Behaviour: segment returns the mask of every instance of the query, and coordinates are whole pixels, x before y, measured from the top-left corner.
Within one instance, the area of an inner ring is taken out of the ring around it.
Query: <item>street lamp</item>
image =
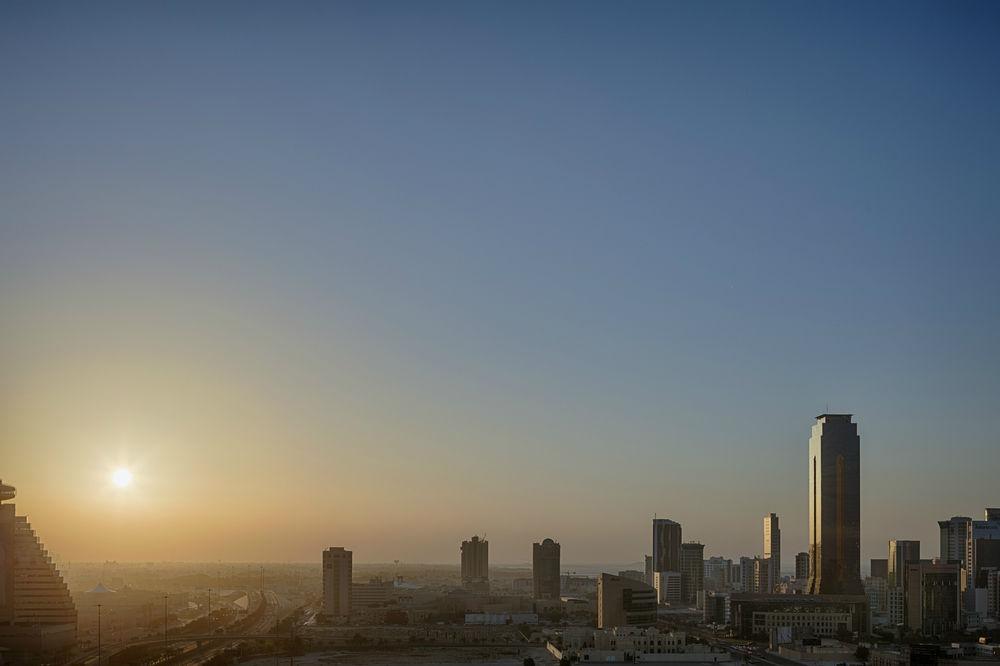
[[[97,652],[97,658],[98,666],[100,666],[101,662],[101,610],[102,604],[97,604],[98,613],[97,618],[97,637],[98,643]]]

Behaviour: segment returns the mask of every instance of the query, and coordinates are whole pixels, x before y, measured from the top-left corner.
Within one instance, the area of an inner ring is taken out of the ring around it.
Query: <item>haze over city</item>
[[[629,3],[619,4],[361,3],[112,5],[8,3],[0,9],[0,470],[58,561],[316,562],[330,544],[350,545],[356,562],[458,563],[460,541],[485,532],[494,563],[529,563],[532,542],[557,537],[564,563],[635,563],[648,549],[653,514],[682,521],[685,538],[704,542],[706,556],[759,552],[761,515],[778,512],[787,555],[807,549],[807,440],[816,414],[853,413],[861,438],[861,560],[885,556],[887,535],[937,544],[937,520],[997,505],[1000,300],[1000,123],[1000,5],[971,2],[958,4]]]

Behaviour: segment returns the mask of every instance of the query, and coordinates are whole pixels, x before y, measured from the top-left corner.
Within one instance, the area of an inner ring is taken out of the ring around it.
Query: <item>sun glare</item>
[[[127,469],[123,468],[119,468],[112,473],[112,482],[118,487],[123,488],[130,485],[133,477],[131,472]]]

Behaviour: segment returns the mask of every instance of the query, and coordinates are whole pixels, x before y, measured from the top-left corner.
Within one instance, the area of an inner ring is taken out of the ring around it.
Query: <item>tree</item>
[[[525,657],[523,660],[523,666],[535,666],[535,662],[533,658],[531,657]]]
[[[869,648],[863,645],[858,645],[858,646],[855,652],[855,656],[858,660],[863,661],[868,661],[870,654]]]

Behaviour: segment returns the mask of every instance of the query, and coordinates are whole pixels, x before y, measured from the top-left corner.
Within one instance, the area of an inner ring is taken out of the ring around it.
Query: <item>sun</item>
[[[112,475],[112,481],[118,488],[124,488],[128,486],[132,483],[133,477],[132,473],[128,469],[120,468],[114,471]]]

